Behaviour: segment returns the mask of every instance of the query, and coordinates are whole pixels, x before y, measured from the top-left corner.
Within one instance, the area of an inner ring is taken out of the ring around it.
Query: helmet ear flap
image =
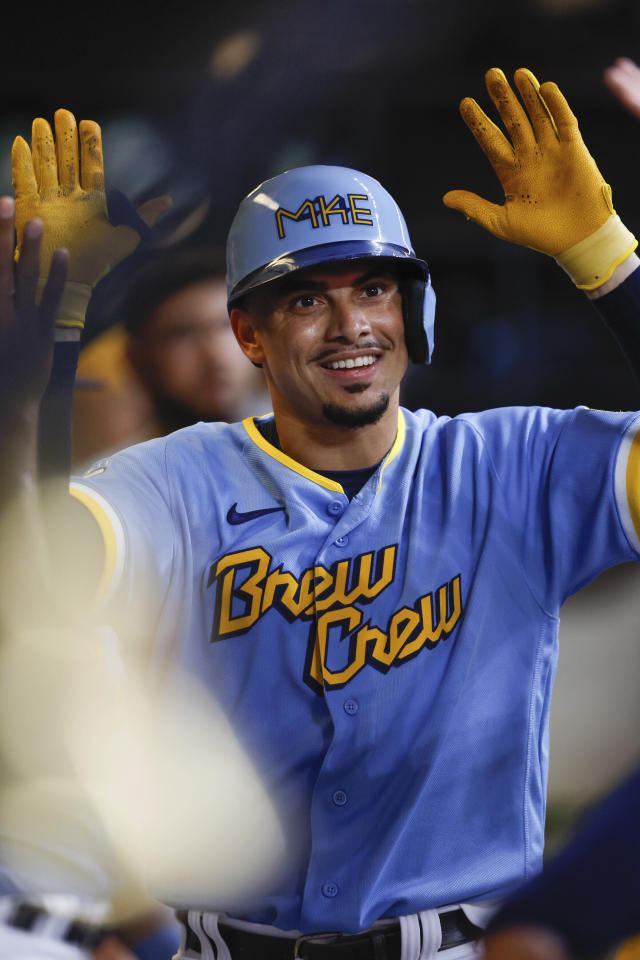
[[[421,364],[430,363],[433,346],[433,336],[435,305],[435,295],[429,279],[410,277],[402,281],[402,290],[405,337],[409,358],[412,362]]]

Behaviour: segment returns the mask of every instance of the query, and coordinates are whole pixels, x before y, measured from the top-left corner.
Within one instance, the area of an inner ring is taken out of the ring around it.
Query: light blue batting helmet
[[[229,310],[244,295],[294,271],[331,262],[376,257],[391,259],[402,268],[405,337],[410,358],[417,363],[429,362],[433,351],[435,298],[427,263],[415,256],[403,215],[391,196],[376,179],[355,170],[339,166],[311,165],[290,170],[260,184],[241,203],[230,229],[227,242],[227,285]]]

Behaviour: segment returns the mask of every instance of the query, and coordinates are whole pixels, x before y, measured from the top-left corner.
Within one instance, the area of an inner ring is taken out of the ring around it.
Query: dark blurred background
[[[137,202],[162,191],[172,192],[176,206],[160,231],[164,245],[189,239],[221,243],[240,198],[260,181],[285,168],[310,162],[333,162],[361,168],[379,178],[395,196],[406,215],[415,249],[430,262],[438,299],[435,360],[431,369],[414,372],[405,392],[408,402],[451,414],[493,405],[538,402],[557,406],[636,407],[638,391],[614,342],[589,304],[550,259],[494,239],[440,203],[448,188],[467,187],[499,201],[502,193],[488,164],[457,114],[457,103],[470,94],[489,110],[482,74],[488,66],[501,65],[509,76],[517,66],[528,65],[540,78],[557,80],[578,116],[585,139],[613,190],[615,206],[631,229],[640,230],[640,200],[635,173],[640,155],[640,123],[624,111],[602,82],[602,70],[620,54],[640,59],[640,3],[632,0],[329,0],[216,0],[205,5],[185,1],[179,4],[27,7],[22,31],[4,33],[3,88],[7,100],[0,124],[0,187],[10,189],[10,142],[18,131],[28,137],[32,118],[64,106],[103,125],[108,184],[123,189]],[[110,284],[95,297],[88,337],[112,321]]]

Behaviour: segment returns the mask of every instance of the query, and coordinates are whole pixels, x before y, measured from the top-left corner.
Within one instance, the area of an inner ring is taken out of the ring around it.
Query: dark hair
[[[175,293],[204,279],[225,279],[225,254],[218,248],[196,247],[157,253],[134,273],[123,301],[122,312],[122,321],[126,329],[132,333],[138,333],[158,306]]]

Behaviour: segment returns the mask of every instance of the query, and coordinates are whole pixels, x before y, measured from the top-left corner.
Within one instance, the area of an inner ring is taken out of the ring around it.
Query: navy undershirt
[[[627,279],[612,291],[601,297],[591,301],[594,306],[613,334],[636,378],[640,381],[640,325],[639,321],[640,305],[640,266]]]
[[[315,470],[323,476],[340,484],[349,500],[353,499],[377,469],[380,464],[374,464],[373,466],[354,470]],[[255,420],[254,422],[262,436],[273,446],[281,450],[274,419],[268,420]]]

